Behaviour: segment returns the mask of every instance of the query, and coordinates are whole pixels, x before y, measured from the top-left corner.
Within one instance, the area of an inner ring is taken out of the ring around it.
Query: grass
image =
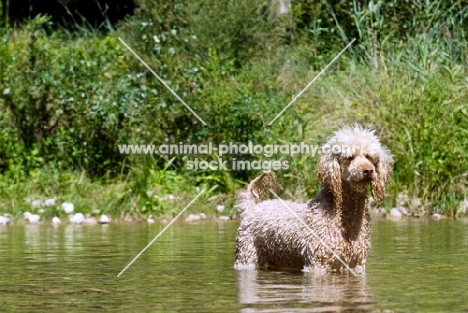
[[[50,222],[54,215],[64,219],[67,215],[61,207],[62,202],[72,202],[75,208],[74,213],[80,212],[90,216],[110,215],[115,219],[123,221],[146,221],[146,217],[161,218],[172,218],[194,198],[202,189],[206,190],[197,202],[200,202],[187,210],[187,214],[204,212],[208,217],[214,217],[218,215],[216,208],[217,204],[223,204],[226,208],[224,215],[233,214],[231,198],[224,195],[219,195],[214,188],[207,185],[201,184],[197,187],[181,175],[173,171],[167,171],[164,175],[164,184],[158,184],[157,180],[161,178],[152,173],[144,190],[133,181],[116,179],[105,181],[90,180],[85,172],[79,173],[64,172],[60,173],[45,170],[39,172],[28,180],[12,181],[8,179],[2,178],[0,188],[0,205],[3,209],[0,214],[8,214],[16,220],[22,220],[24,211],[42,215],[43,219]],[[56,200],[56,204],[49,207],[43,205],[44,201],[52,198]],[[30,205],[35,200],[41,201],[42,205],[37,207]],[[173,184],[181,187],[170,187]]]
[[[186,166],[193,156],[123,155],[118,153],[118,144],[140,144],[224,142],[285,143],[322,143],[342,124],[357,121],[376,130],[393,154],[396,162],[385,205],[388,209],[398,204],[397,197],[401,192],[431,204],[431,211],[455,216],[468,192],[466,161],[468,142],[468,100],[467,35],[463,27],[465,13],[451,6],[446,15],[433,13],[434,6],[425,7],[420,16],[406,15],[411,30],[394,32],[392,26],[396,21],[383,14],[379,5],[353,9],[353,29],[359,40],[270,127],[266,125],[347,43],[342,41],[347,25],[321,26],[318,18],[305,27],[303,6],[295,6],[293,20],[272,17],[262,3],[254,8],[245,0],[226,8],[221,21],[214,13],[200,14],[206,7],[188,3],[182,7],[158,2],[154,7],[142,5],[143,10],[120,25],[115,33],[102,34],[84,31],[72,33],[52,28],[46,17],[38,17],[22,28],[5,30],[0,38],[5,44],[0,46],[0,109],[5,113],[0,116],[0,211],[20,219],[22,212],[33,210],[25,200],[54,198],[75,203],[76,211],[91,214],[109,214],[117,218],[140,220],[147,216],[170,216],[177,213],[198,193],[197,188],[207,188],[199,203],[208,203],[198,209],[214,217],[217,204],[224,204],[231,215],[235,194],[259,171],[188,171]],[[278,173],[285,197],[304,200],[314,195],[320,187],[315,177],[316,158],[308,156],[273,156],[290,163],[289,169]],[[210,126],[204,128],[165,87],[117,40],[120,35]],[[46,216],[64,215],[57,207],[44,208]],[[267,159],[259,156],[248,156],[252,159]],[[214,8],[222,5],[215,1]]]

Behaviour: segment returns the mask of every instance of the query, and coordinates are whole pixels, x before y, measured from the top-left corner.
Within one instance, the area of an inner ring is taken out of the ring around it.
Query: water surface
[[[271,271],[253,271],[237,272],[233,268],[237,222],[206,222],[195,224],[175,223],[130,267],[118,278],[120,272],[158,233],[165,225],[52,226],[34,225],[0,227],[0,310],[14,312],[35,310],[53,312],[75,311],[154,312],[416,312],[468,312],[466,289],[468,281],[467,265],[468,247],[468,222],[444,220],[411,219],[398,221],[372,221],[372,248],[368,260],[367,273],[364,277],[339,274],[316,275],[299,272]]]

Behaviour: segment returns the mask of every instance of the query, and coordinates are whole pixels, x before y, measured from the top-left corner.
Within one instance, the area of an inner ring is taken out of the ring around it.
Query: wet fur
[[[385,188],[392,168],[393,160],[389,151],[381,146],[379,139],[373,131],[356,124],[341,128],[325,145],[345,145],[354,148],[335,155],[331,150],[321,156],[317,171],[317,176],[322,185],[320,193],[314,198],[305,203],[275,200],[264,200],[268,189],[272,189],[277,185],[275,173],[269,172],[264,173],[251,182],[246,190],[240,193],[236,207],[240,215],[241,222],[237,234],[237,240],[235,269],[242,270],[265,268],[300,270],[341,271],[346,267],[312,234],[310,229],[323,240],[351,268],[358,272],[364,272],[370,243],[369,229],[370,223],[367,207],[368,190],[370,189],[375,200],[382,201],[385,194]],[[309,227],[304,226],[290,211],[285,205],[294,211]]]

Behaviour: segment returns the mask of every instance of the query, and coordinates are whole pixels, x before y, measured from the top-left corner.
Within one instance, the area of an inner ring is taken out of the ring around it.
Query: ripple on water
[[[95,311],[251,312],[336,312],[340,311],[371,312],[386,310],[405,311],[460,311],[468,309],[465,303],[465,287],[468,275],[464,269],[468,250],[468,228],[466,223],[449,220],[403,219],[399,221],[374,221],[372,225],[372,247],[367,266],[367,275],[357,277],[340,274],[315,275],[311,273],[271,271],[233,271],[236,223],[201,222],[197,224],[175,223],[118,278],[117,274],[152,240],[165,225],[160,224],[91,226],[65,225],[57,226],[31,225],[0,227],[0,262],[2,269],[0,276],[0,305],[4,310]]]

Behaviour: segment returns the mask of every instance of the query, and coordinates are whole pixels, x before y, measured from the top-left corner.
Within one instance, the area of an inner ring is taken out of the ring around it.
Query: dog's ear
[[[385,188],[388,181],[390,172],[392,171],[393,159],[389,151],[385,148],[381,148],[381,150],[379,154],[379,158],[378,163],[376,166],[377,177],[372,183],[372,193],[374,200],[379,202],[383,201],[385,194]]]
[[[336,208],[340,209],[342,204],[342,194],[341,175],[341,171],[340,166],[337,159],[335,155],[330,152],[323,155],[320,159],[317,170],[317,176],[322,185],[322,188],[328,189],[332,192],[334,201]]]

